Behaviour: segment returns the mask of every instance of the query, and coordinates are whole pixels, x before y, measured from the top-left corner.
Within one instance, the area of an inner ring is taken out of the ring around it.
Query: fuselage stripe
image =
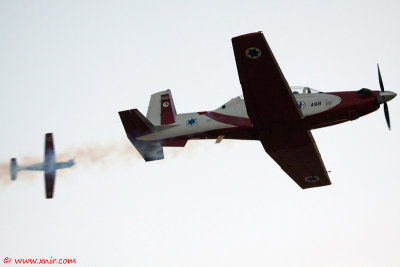
[[[249,118],[247,118],[232,116],[214,112],[198,112],[199,115],[204,115],[213,119],[219,122],[228,124],[233,125],[239,127],[252,127],[252,124]]]

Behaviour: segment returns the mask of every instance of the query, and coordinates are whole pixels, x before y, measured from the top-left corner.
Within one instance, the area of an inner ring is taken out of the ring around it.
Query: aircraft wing
[[[332,184],[331,183],[317,147],[310,131],[303,129],[301,124],[302,114],[286,80],[271,50],[266,41],[261,31],[232,38],[233,47],[240,81],[244,96],[247,112],[254,127],[259,134],[259,138],[263,145],[265,150],[302,189]]]
[[[53,198],[54,187],[55,181],[55,173],[54,171],[52,172],[46,172],[45,175],[45,183],[46,197],[47,199],[52,198]]]
[[[56,165],[55,161],[55,157],[54,144],[53,137],[52,133],[46,133],[45,138],[45,145],[44,162],[45,180],[46,198],[53,198],[53,194],[56,174],[55,169]]]

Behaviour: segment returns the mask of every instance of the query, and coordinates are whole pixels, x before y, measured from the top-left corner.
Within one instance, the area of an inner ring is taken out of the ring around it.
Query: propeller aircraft
[[[383,104],[386,121],[390,130],[391,126],[387,102],[396,96],[395,92],[385,91],[379,67],[378,72],[380,91],[363,88],[357,91],[335,92],[321,92],[308,87],[289,86],[262,32],[255,32],[231,38],[238,74],[244,97],[236,97],[214,110],[189,113],[177,114],[170,90],[155,93],[151,97],[146,117],[137,108],[118,112],[128,138],[141,155],[145,161],[159,160],[164,158],[163,147],[184,147],[188,140],[199,139],[216,139],[216,144],[224,139],[259,140],[266,151],[289,176],[303,189],[308,188],[330,185],[331,181],[311,132],[314,129],[326,127],[353,120],[377,110]]]
[[[27,170],[39,171],[43,171],[45,178],[46,199],[53,198],[54,187],[56,174],[57,169],[69,168],[76,164],[72,159],[68,161],[64,162],[56,162],[55,155],[53,140],[53,136],[52,133],[46,133],[45,138],[45,145],[44,162],[35,164],[28,166],[18,166],[16,158],[12,158],[10,164],[10,168],[11,180],[16,180],[18,171]]]

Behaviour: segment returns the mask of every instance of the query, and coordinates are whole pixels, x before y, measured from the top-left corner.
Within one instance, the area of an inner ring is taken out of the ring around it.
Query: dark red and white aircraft
[[[52,133],[46,133],[45,138],[45,145],[44,162],[35,164],[28,166],[18,166],[16,158],[11,158],[10,168],[11,180],[16,180],[17,174],[18,171],[27,170],[40,171],[44,171],[45,181],[46,198],[53,198],[54,187],[56,174],[56,170],[59,169],[68,168],[72,167],[75,163],[72,159],[68,161],[64,162],[56,162],[55,155]]]
[[[233,48],[244,97],[238,97],[234,98],[215,110],[181,114],[177,115],[170,90],[159,92],[152,95],[146,117],[141,114],[137,109],[126,110],[119,113],[128,138],[146,161],[164,159],[163,146],[184,147],[187,141],[193,139],[216,139],[217,144],[223,139],[260,140],[265,150],[302,189],[323,186],[331,184],[329,177],[311,132],[312,129],[330,126],[359,118],[376,110],[383,104],[387,123],[390,130],[390,123],[387,103],[397,95],[393,92],[385,91],[378,65],[378,74],[381,91],[375,91],[365,88],[357,91],[337,92],[322,92],[306,87],[290,87],[287,82],[270,48],[261,32],[257,32],[239,36],[232,39]]]

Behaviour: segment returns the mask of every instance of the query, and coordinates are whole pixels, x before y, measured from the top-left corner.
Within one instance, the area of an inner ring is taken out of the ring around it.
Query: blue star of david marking
[[[261,56],[261,51],[257,48],[253,47],[246,49],[246,54],[249,58],[253,59],[257,58]]]
[[[193,118],[189,119],[186,123],[188,126],[192,126],[197,123],[197,119]]]

